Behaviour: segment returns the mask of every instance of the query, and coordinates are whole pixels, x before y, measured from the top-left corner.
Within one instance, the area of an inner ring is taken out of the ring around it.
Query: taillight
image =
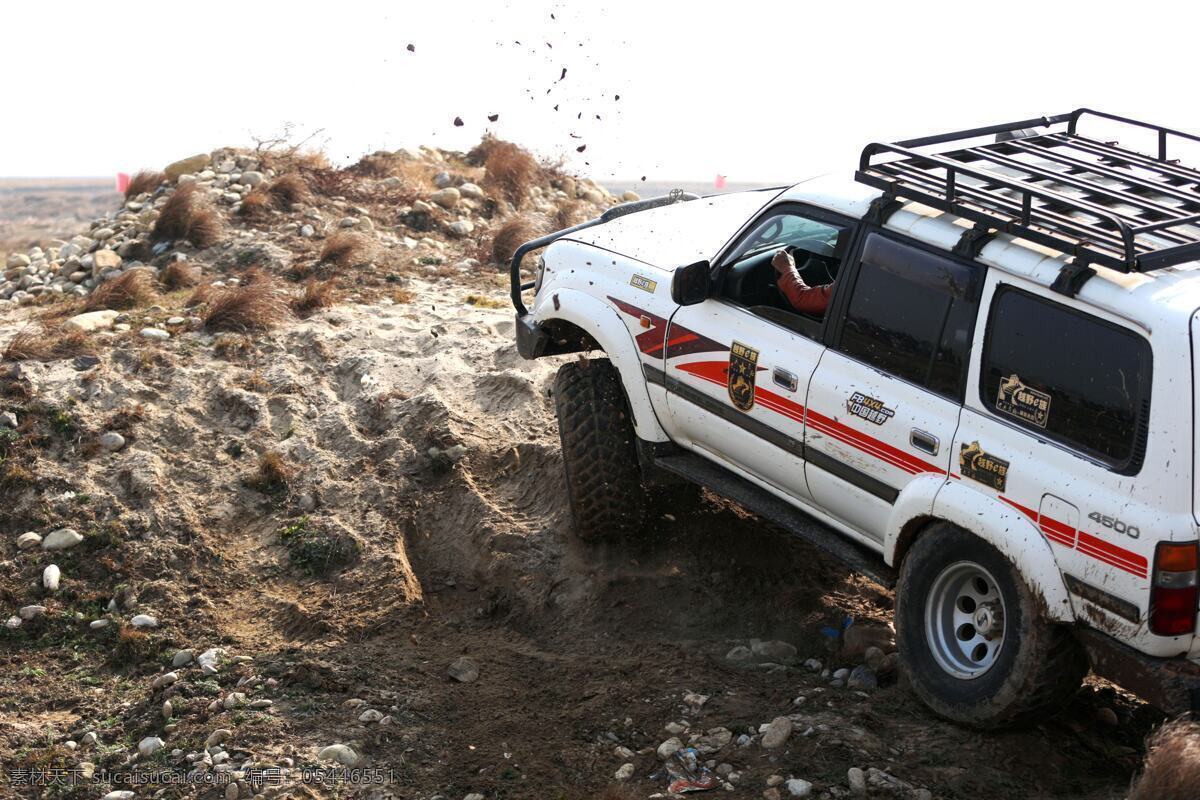
[[[1150,604],[1150,629],[1152,633],[1165,636],[1175,636],[1194,633],[1200,589],[1197,570],[1200,566],[1200,548],[1196,541],[1185,544],[1159,543],[1156,550]]]

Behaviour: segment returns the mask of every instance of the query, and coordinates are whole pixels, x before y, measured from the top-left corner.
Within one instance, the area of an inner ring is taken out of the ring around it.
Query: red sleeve
[[[827,309],[830,299],[833,284],[811,287],[805,284],[796,271],[790,271],[779,275],[777,284],[780,291],[794,308],[799,312],[819,315],[823,315]]]

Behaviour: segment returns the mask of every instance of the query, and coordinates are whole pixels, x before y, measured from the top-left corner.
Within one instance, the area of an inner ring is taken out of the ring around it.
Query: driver
[[[792,254],[786,249],[780,249],[773,257],[771,262],[777,274],[777,287],[794,309],[800,312],[823,316],[828,306],[834,283],[818,286],[808,286],[798,272]]]

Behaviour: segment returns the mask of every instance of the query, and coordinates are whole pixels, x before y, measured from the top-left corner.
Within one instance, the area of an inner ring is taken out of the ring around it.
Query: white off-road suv
[[[1200,437],[1200,173],[1176,158],[1200,137],[1081,108],[1073,113],[865,148],[854,179],[819,178],[786,188],[699,198],[681,194],[613,207],[600,218],[523,245],[511,265],[519,351],[527,358],[596,350],[605,357],[565,363],[554,384],[566,474],[576,534],[592,540],[630,532],[642,522],[650,493],[671,482],[704,485],[808,539],[896,591],[895,621],[902,666],[921,700],[948,718],[984,728],[1025,721],[1061,706],[1091,668],[1174,714],[1200,707],[1200,638],[1196,638]],[[797,313],[778,289],[772,258],[781,248],[791,252],[805,283],[834,286],[828,308],[822,315]],[[1093,129],[1147,137],[1148,147],[1119,143]],[[534,271],[521,273],[523,256],[548,244]]]

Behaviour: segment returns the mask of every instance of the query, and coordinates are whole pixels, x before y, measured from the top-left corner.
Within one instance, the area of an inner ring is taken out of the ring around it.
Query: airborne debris
[[[415,53],[415,45],[411,43],[406,46],[406,50],[411,53]]]
[[[461,117],[456,116],[453,121],[453,125],[456,127],[463,127],[464,123]]]
[[[488,122],[496,122],[499,118],[500,114],[491,114],[487,116]]]

